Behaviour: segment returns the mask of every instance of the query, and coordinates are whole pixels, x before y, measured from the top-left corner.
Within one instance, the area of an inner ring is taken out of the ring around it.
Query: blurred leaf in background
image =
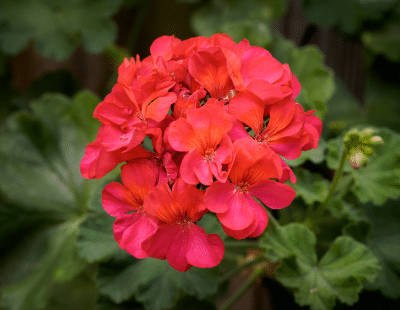
[[[17,112],[9,117],[1,130],[0,141],[0,188],[3,198],[3,203],[0,207],[1,219],[1,244],[5,251],[0,262],[2,273],[0,284],[1,302],[9,309],[38,309],[44,307],[49,303],[55,283],[63,283],[71,280],[81,272],[88,262],[80,256],[76,241],[79,233],[79,225],[85,220],[94,191],[102,182],[94,180],[90,181],[83,179],[79,170],[79,164],[87,144],[94,139],[99,126],[92,117],[92,113],[99,100],[96,96],[88,92],[84,91],[77,94],[72,100],[60,94],[46,94],[33,102],[30,111]],[[14,228],[8,229],[11,224]]]
[[[283,16],[287,8],[287,0],[283,1],[270,1],[252,0],[248,1],[232,0],[215,0],[200,8],[195,12],[192,18],[192,24],[193,28],[197,34],[205,36],[210,36],[217,32],[229,34],[234,41],[238,42],[245,38],[249,41],[251,45],[268,46],[272,40],[272,35],[270,27],[270,22]]]
[[[22,0],[18,1],[1,1],[0,6],[0,36],[1,48],[6,54],[15,55],[26,48],[30,42],[34,41],[35,48],[43,56],[59,60],[67,59],[77,47],[82,45],[85,50],[91,53],[101,53],[106,46],[114,42],[116,38],[117,30],[115,23],[111,20],[111,16],[117,12],[121,4],[121,0],[101,0],[97,1],[81,0],[64,1],[60,0],[41,0],[35,1]]]

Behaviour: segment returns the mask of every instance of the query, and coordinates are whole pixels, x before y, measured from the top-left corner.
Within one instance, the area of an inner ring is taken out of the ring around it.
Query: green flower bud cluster
[[[360,132],[358,129],[353,129],[346,134],[343,139],[344,145],[347,152],[347,159],[355,170],[367,164],[369,159],[373,153],[374,148],[383,144],[383,140],[380,136],[374,135],[374,129],[370,128],[366,128]]]

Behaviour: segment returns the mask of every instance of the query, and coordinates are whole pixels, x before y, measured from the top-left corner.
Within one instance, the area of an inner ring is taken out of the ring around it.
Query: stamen
[[[207,161],[213,161],[213,160],[215,156],[215,152],[214,148],[211,148],[207,149],[204,153],[204,160]]]
[[[237,184],[235,184],[235,192],[237,192],[237,191],[241,193],[247,193],[250,186],[250,184],[244,181],[242,181]]]
[[[182,217],[184,218],[181,218],[175,222],[178,225],[182,226],[182,228],[184,228],[192,225],[193,223],[193,222],[190,218],[186,217]]]
[[[270,143],[270,139],[268,135],[264,134],[258,134],[254,136],[254,140],[261,145],[262,144],[269,145]]]

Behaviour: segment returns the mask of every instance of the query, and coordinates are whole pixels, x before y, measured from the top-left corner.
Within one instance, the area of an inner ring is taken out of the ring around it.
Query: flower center
[[[213,161],[213,160],[215,156],[215,152],[214,148],[211,148],[207,149],[204,153],[204,160],[207,161]]]
[[[156,154],[152,155],[151,155],[147,158],[151,161],[157,165],[158,168],[162,163],[162,157],[160,155]]]
[[[269,137],[268,135],[258,134],[254,136],[255,141],[260,144],[264,144],[269,145],[270,143]]]
[[[241,193],[247,193],[250,186],[250,184],[244,181],[242,181],[237,184],[235,184],[235,192],[237,192],[237,191]]]
[[[235,89],[233,89],[229,91],[225,97],[221,98],[219,96],[218,100],[225,102],[223,103],[227,103],[237,94],[237,90]]]
[[[179,225],[183,228],[190,227],[193,223],[193,221],[189,218],[187,217],[183,217],[179,219],[175,222],[175,224]]]

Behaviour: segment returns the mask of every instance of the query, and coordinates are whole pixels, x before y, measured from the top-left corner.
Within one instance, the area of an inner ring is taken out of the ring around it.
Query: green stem
[[[335,192],[343,173],[344,165],[346,161],[347,153],[349,152],[347,152],[344,147],[341,152],[340,163],[339,161],[339,166],[335,174],[328,194],[324,201],[321,205],[325,209],[331,200]]]
[[[246,263],[245,263],[239,266],[238,266],[222,276],[220,279],[220,283],[222,283],[229,279],[241,271],[250,267],[254,265],[267,260],[267,258],[262,256],[259,257]]]
[[[306,219],[306,221],[310,221],[310,219],[314,219],[313,224],[313,226],[316,226],[316,222],[317,224],[323,216],[324,213],[327,209],[327,207],[334,195],[337,189],[340,180],[342,176],[346,159],[348,152],[345,148],[344,146],[343,148],[340,157],[339,162],[339,166],[335,174],[329,191],[323,203],[320,204]]]
[[[275,228],[279,227],[280,225],[278,221],[272,214],[268,208],[266,208],[267,214],[268,212],[269,224],[272,224],[274,227]]]
[[[253,272],[253,273],[241,287],[236,291],[234,295],[229,298],[220,308],[220,310],[225,310],[230,309],[235,302],[250,288],[253,284],[262,274],[265,271],[264,268],[258,268],[257,270]]]

